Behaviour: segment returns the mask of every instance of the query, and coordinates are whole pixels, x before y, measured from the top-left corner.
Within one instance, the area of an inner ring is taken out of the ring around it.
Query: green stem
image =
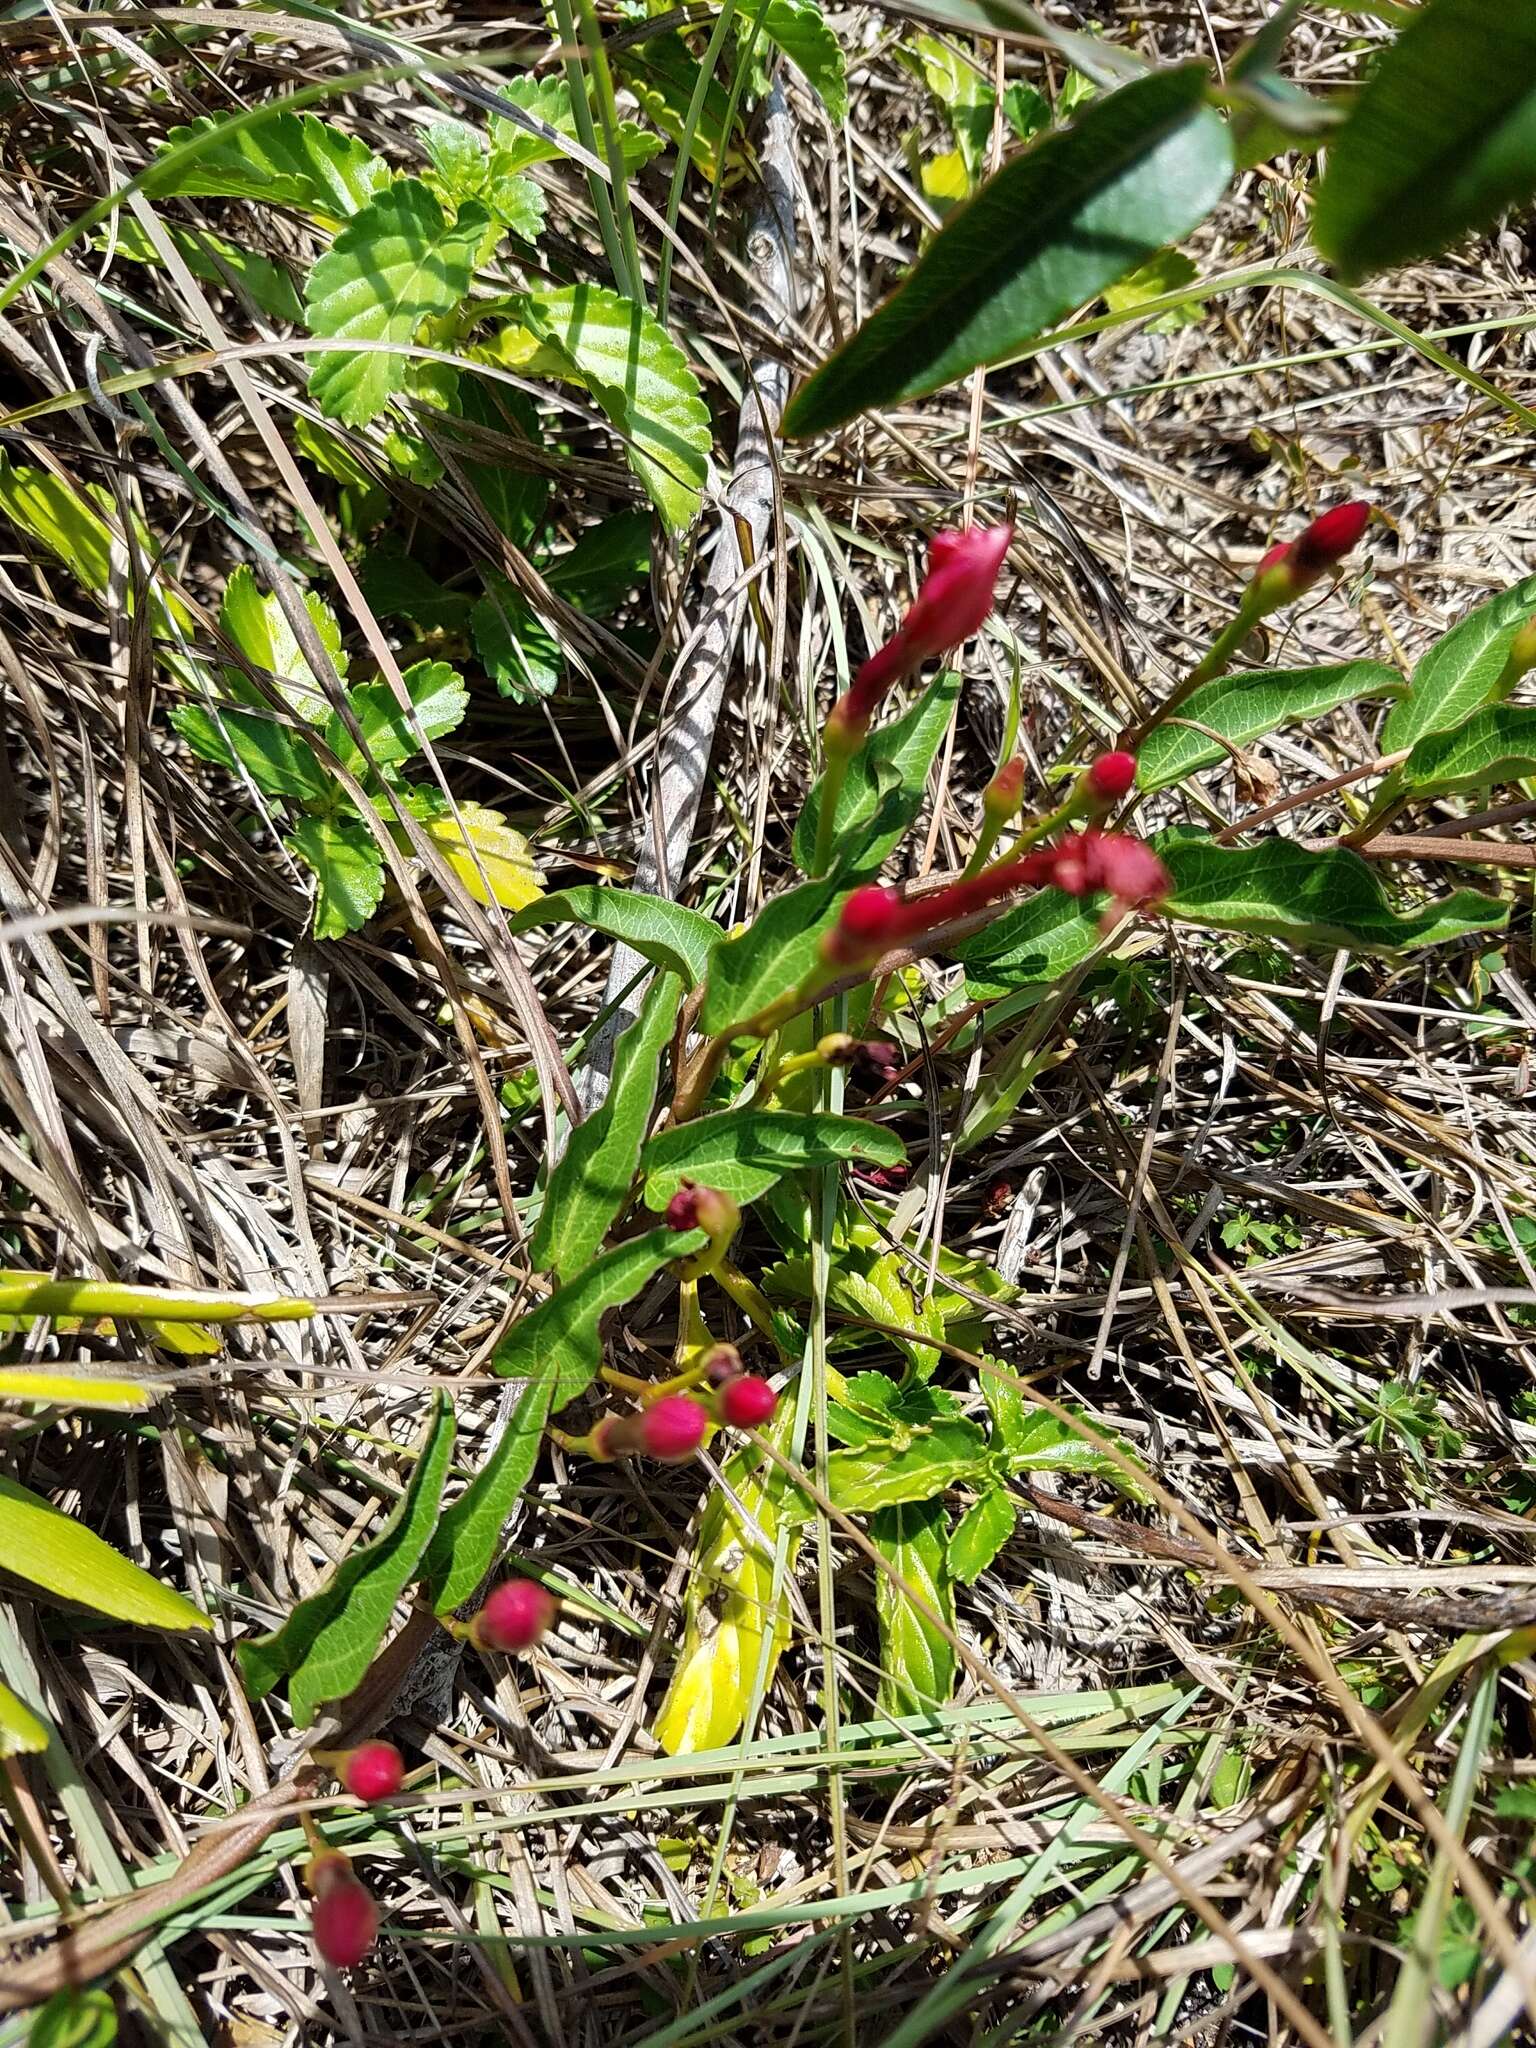
[[[575,0],[584,47],[603,131],[604,154],[610,172],[613,209],[615,213],[628,276],[627,295],[637,304],[646,309],[645,280],[629,197],[627,173],[623,153],[621,126],[612,76],[593,0]]]
[[[657,301],[658,317],[664,324],[667,314],[674,238],[686,174],[692,159],[695,138],[721,51],[737,11],[737,0],[725,0],[715,22],[693,86],[668,196],[665,218],[667,233],[663,241],[659,260]]]
[[[812,879],[825,875],[831,864],[834,846],[837,806],[844,783],[851,754],[838,747],[827,751],[822,781],[812,871]]]
[[[580,143],[594,157],[600,153],[587,95],[587,84],[580,57],[582,46],[569,0],[552,0],[556,31],[566,50],[565,71],[572,102],[572,114]],[[629,279],[626,245],[621,237],[610,188],[598,175],[588,172],[589,189],[609,267],[619,288],[633,298],[635,288]],[[622,177],[622,158],[617,169],[609,162],[610,178]]]
[[[1263,614],[1254,609],[1249,593],[1245,593],[1236,615],[1217,637],[1201,661],[1150,716],[1120,736],[1120,745],[1133,751],[1158,726],[1175,713],[1194,691],[1227,671],[1232,660]]]

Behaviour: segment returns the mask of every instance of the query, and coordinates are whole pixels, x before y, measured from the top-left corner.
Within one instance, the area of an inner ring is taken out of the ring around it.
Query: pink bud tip
[[[664,1214],[664,1221],[667,1227],[678,1232],[686,1232],[699,1227],[698,1214],[699,1188],[691,1181],[684,1181],[667,1204]]]
[[[378,1910],[370,1894],[350,1870],[344,1857],[319,1858],[311,1876],[317,1891],[312,1913],[312,1928],[316,1948],[324,1960],[336,1968],[349,1968],[362,1961],[374,1945],[378,1931]]]
[[[823,955],[830,965],[851,965],[878,955],[888,943],[893,943],[898,930],[902,901],[896,890],[880,885],[869,885],[855,890],[844,904],[838,924],[823,942]]]
[[[986,812],[995,818],[1006,820],[1018,810],[1023,800],[1025,763],[1022,757],[1015,756],[993,775],[983,794],[983,805]]]
[[[920,660],[948,652],[976,634],[993,608],[996,582],[1015,531],[1011,522],[989,528],[974,526],[937,535],[931,546],[929,572],[901,628],[908,650]]]
[[[1155,905],[1171,892],[1173,882],[1155,851],[1133,835],[1090,828],[1049,850],[1052,861],[1051,885],[1074,897],[1107,890],[1126,909]]]
[[[1088,789],[1094,798],[1106,804],[1115,802],[1127,794],[1134,784],[1137,771],[1137,758],[1129,751],[1117,750],[1098,757],[1087,770]]]
[[[758,1428],[772,1418],[777,1406],[777,1395],[771,1386],[760,1378],[744,1376],[727,1383],[718,1394],[718,1411],[722,1420],[730,1426],[741,1429]]]
[[[558,1602],[542,1585],[526,1579],[511,1579],[494,1588],[471,1625],[472,1638],[481,1648],[508,1654],[523,1654],[534,1646],[553,1623],[558,1612]]]
[[[662,1462],[681,1462],[687,1460],[698,1448],[706,1432],[708,1418],[702,1406],[684,1396],[671,1395],[662,1397],[646,1410],[640,1420],[639,1440],[643,1453]]]
[[[345,1789],[356,1797],[370,1803],[392,1798],[400,1791],[404,1777],[404,1762],[400,1751],[390,1742],[376,1739],[353,1748],[342,1760],[338,1774]]]
[[[740,1225],[740,1206],[721,1190],[685,1180],[667,1205],[664,1217],[666,1224],[675,1231],[702,1229],[722,1250]]]
[[[1298,571],[1320,573],[1336,565],[1361,539],[1369,522],[1372,508],[1366,501],[1347,501],[1323,514],[1309,524],[1293,544],[1292,559]]]

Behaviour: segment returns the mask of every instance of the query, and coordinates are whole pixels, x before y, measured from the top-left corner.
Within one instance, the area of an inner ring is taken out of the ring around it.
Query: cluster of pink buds
[[[772,1419],[777,1407],[777,1395],[769,1383],[760,1378],[742,1373],[726,1379],[713,1391],[712,1406],[716,1420],[731,1427],[744,1430],[760,1428]]]
[[[378,1934],[379,1914],[372,1896],[354,1874],[348,1857],[337,1851],[325,1851],[311,1859],[305,1878],[313,1895],[312,1930],[316,1949],[324,1960],[335,1968],[350,1968],[363,1960],[372,1948]]]
[[[1014,533],[1012,523],[989,528],[973,527],[938,534],[931,543],[928,573],[899,627],[887,642],[859,668],[849,688],[833,709],[826,726],[825,741],[829,753],[852,754],[862,741],[873,716],[891,687],[929,660],[945,654],[976,634],[992,610],[997,579]]]
[[[1365,501],[1347,501],[1314,519],[1294,540],[1273,546],[1261,560],[1249,586],[1243,609],[1254,618],[1295,600],[1336,567],[1362,538],[1373,508]]]
[[[497,1586],[467,1625],[465,1632],[478,1649],[504,1654],[525,1654],[537,1644],[557,1618],[560,1603],[540,1583],[525,1579],[509,1579]]]
[[[680,1463],[690,1459],[702,1442],[709,1424],[709,1414],[699,1402],[679,1393],[660,1397],[635,1413],[605,1415],[595,1424],[581,1447],[592,1457],[603,1462],[634,1456],[645,1456],[664,1463]]]

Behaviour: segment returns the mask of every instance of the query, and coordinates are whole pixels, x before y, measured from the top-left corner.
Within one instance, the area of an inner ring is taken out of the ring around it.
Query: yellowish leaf
[[[515,911],[523,908],[543,894],[541,879],[526,837],[505,824],[502,813],[461,801],[457,818],[447,812],[424,822],[424,830],[441,850],[457,877],[476,900],[486,905],[492,898],[504,908]]]
[[[147,1382],[114,1380],[92,1375],[0,1368],[0,1398],[73,1407],[121,1410],[143,1408],[159,1390]]]
[[[55,1596],[137,1625],[173,1629],[209,1629],[211,1621],[181,1594],[157,1580],[84,1526],[17,1482],[0,1477],[0,1568]]]
[[[9,1688],[0,1683],[0,1759],[27,1753],[39,1753],[47,1749],[48,1735],[46,1728],[31,1711]]]

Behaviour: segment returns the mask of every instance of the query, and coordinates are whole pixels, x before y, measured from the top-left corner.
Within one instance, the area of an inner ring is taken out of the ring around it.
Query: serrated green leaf
[[[647,35],[645,39],[615,52],[615,67],[647,117],[674,143],[691,140],[691,160],[704,178],[714,183],[719,171],[727,125],[731,117],[731,95],[718,72],[709,80],[697,116],[692,118],[692,103],[702,66],[679,34],[670,30]]]
[[[913,1435],[905,1445],[845,1449],[832,1452],[827,1459],[827,1489],[835,1504],[847,1512],[863,1512],[929,1500],[961,1482],[978,1478],[986,1468],[987,1442],[981,1430],[966,1419],[943,1419]]]
[[[1197,226],[1220,199],[1230,177],[1231,153],[1226,128],[1205,100],[1209,80],[1202,64],[1158,71],[1088,105],[1070,128],[1044,135],[998,172],[942,228],[895,292],[792,398],[783,423],[786,434],[803,437],[838,425],[864,410],[920,396],[957,380],[978,366],[1007,361],[1058,319]]]
[[[984,1000],[1027,987],[1049,988],[1089,956],[1101,942],[1098,911],[1054,890],[1041,890],[977,933],[945,949],[966,966],[966,993],[972,1000]]]
[[[1482,707],[1452,731],[1429,734],[1417,742],[1401,770],[1402,785],[1416,793],[1448,794],[1493,785],[1502,785],[1536,774],[1536,707],[1499,704]]]
[[[280,111],[232,134],[221,132],[226,125],[211,115],[171,130],[159,162],[151,165],[145,189],[156,196],[172,194],[253,199],[264,205],[294,207],[326,221],[344,220],[362,210],[390,180],[389,167],[361,142],[317,117]],[[194,142],[203,146],[176,161],[171,154]]]
[[[745,932],[720,941],[709,960],[707,987],[699,1018],[699,1029],[712,1037],[739,1028],[783,996],[802,985],[818,963],[820,941],[836,922],[849,889],[845,878],[835,875],[802,884],[770,900]]]
[[[822,100],[834,124],[842,125],[847,115],[846,62],[843,49],[816,0],[767,0],[766,9],[752,4],[743,14],[760,23],[760,34],[792,62]]]
[[[739,1108],[724,1111],[665,1129],[647,1143],[641,1158],[645,1201],[652,1209],[662,1210],[685,1179],[719,1189],[743,1204],[754,1200],[790,1172],[859,1158],[891,1166],[904,1159],[904,1146],[894,1129],[851,1116]]]
[[[551,1173],[529,1254],[534,1270],[551,1271],[568,1284],[590,1260],[622,1207],[638,1169],[654,1103],[661,1056],[676,1025],[684,988],[678,976],[664,973],[653,982],[636,1021],[620,1037],[615,1048],[610,1084],[604,1102],[572,1132],[564,1154]]]
[[[388,1630],[398,1599],[416,1575],[437,1522],[442,1492],[452,1456],[455,1427],[452,1409],[439,1396],[433,1408],[405,1490],[377,1537],[349,1552],[320,1589],[297,1605],[278,1630],[238,1645],[236,1653],[250,1697],[262,1699],[286,1676],[290,1706],[296,1727],[309,1726],[319,1705],[346,1697],[361,1682]]]
[[[547,584],[577,610],[598,618],[608,617],[628,594],[648,579],[652,558],[652,515],[646,510],[622,512],[585,530],[569,551],[543,566]]]
[[[0,1477],[0,1569],[54,1596],[135,1625],[173,1630],[208,1629],[209,1619],[179,1592],[157,1580],[75,1519],[52,1507],[45,1499],[10,1479]]]
[[[561,79],[523,77],[502,83],[500,92],[564,137],[575,141],[578,133],[569,86]],[[549,143],[503,118],[493,117],[490,126],[495,152],[505,157],[510,170],[518,171],[538,162],[559,158],[564,154],[557,144]],[[662,139],[629,120],[619,121],[620,150],[626,173],[633,174],[663,147]]]
[[[544,896],[508,922],[513,935],[547,923],[577,924],[622,941],[654,964],[679,975],[690,989],[701,980],[713,948],[720,939],[719,927],[699,913],[665,900],[627,889],[580,885]]]
[[[881,1571],[876,1575],[876,1604],[881,1636],[881,1679],[877,1702],[884,1713],[895,1715],[927,1713],[948,1703],[952,1691],[956,1665],[954,1646],[899,1585]],[[870,1538],[907,1588],[951,1628],[954,1621],[953,1597],[946,1560],[946,1518],[937,1504],[926,1507],[892,1507],[875,1517],[870,1526]]]
[[[462,1494],[443,1514],[432,1537],[421,1576],[431,1589],[435,1613],[446,1614],[473,1596],[500,1549],[504,1528],[536,1465],[555,1390],[552,1376],[527,1383],[507,1420],[504,1432]]]
[[[160,225],[196,278],[228,290],[233,279],[258,308],[275,320],[302,325],[303,311],[292,277],[284,267],[203,228],[190,229],[164,221]],[[110,245],[118,256],[149,266],[159,266],[162,258],[147,231],[136,218],[124,215],[115,222]]]
[[[327,692],[309,665],[274,593],[262,591],[249,567],[240,564],[227,580],[219,612],[219,627],[255,668],[274,678],[279,696],[300,718],[316,724],[324,720],[330,707]],[[336,616],[313,591],[304,593],[304,603],[319,640],[338,676],[345,677],[348,665]],[[231,693],[246,702],[254,701],[251,686],[238,669],[222,671]]]
[[[383,190],[349,220],[311,272],[306,293],[306,318],[313,334],[383,345],[363,352],[340,351],[318,357],[311,371],[308,390],[325,413],[353,425],[374,419],[405,382],[407,359],[403,352],[425,318],[450,313],[466,296],[489,217],[483,205],[467,201],[450,227],[435,196],[418,180],[400,179]]]
[[[355,817],[310,815],[300,819],[285,837],[285,844],[313,873],[317,882],[313,926],[314,936],[321,940],[340,938],[364,924],[377,908],[383,892],[384,872],[382,854],[365,824]]]
[[[435,171],[424,181],[456,208],[470,200],[482,203],[499,222],[530,244],[541,234],[546,211],[544,194],[532,180],[519,174],[519,159],[510,152],[490,148],[481,133],[463,122],[447,120],[432,125],[422,139]],[[496,230],[490,238],[493,247],[500,234]]]
[[[997,1446],[1006,1450],[1028,1443],[1027,1428],[1039,1410],[1026,1399],[1015,1374],[995,1359],[986,1357],[985,1364],[998,1369],[984,1371],[980,1376],[981,1388]]]
[[[1381,731],[1381,749],[1385,754],[1411,747],[1427,734],[1451,729],[1486,700],[1504,665],[1516,633],[1536,609],[1536,575],[1474,609],[1424,653],[1409,678],[1409,694],[1392,709]]]
[[[1006,1445],[1007,1468],[1012,1472],[1059,1471],[1103,1477],[1135,1498],[1145,1498],[1144,1492],[1117,1466],[1116,1461],[1065,1422],[1045,1409],[1033,1408]],[[1124,1439],[1095,1425],[1096,1433],[1111,1442],[1131,1463],[1140,1464]]]
[[[1017,1522],[1017,1505],[1012,1495],[1002,1488],[994,1488],[982,1494],[962,1518],[949,1539],[947,1558],[949,1572],[955,1580],[970,1586],[987,1569],[1012,1535]]]
[[[698,514],[708,473],[712,436],[708,410],[683,352],[650,313],[613,290],[586,283],[530,294],[522,302],[525,325],[547,346],[556,350],[624,438],[627,458],[671,531],[684,531]]]
[[[1490,225],[1505,209],[1536,194],[1536,11],[1508,0],[1430,0],[1382,50],[1348,118],[1330,141],[1326,171],[1316,195],[1312,232],[1320,249],[1346,276],[1357,277],[1439,252],[1471,230]]]
[[[333,714],[326,731],[327,745],[355,775],[367,774],[370,765],[382,767],[398,764],[416,755],[425,740],[437,740],[456,729],[468,708],[468,694],[459,673],[447,662],[427,661],[414,664],[401,675],[415,714],[415,726],[405,715],[390,685],[382,680],[347,691],[348,701],[368,748],[364,757],[338,715]]]
[[[22,1700],[6,1686],[0,1683],[0,1759],[26,1754],[43,1752],[48,1746],[48,1731]]]
[[[313,803],[325,802],[335,785],[305,740],[270,713],[241,710],[225,703],[213,709],[190,705],[174,707],[169,715],[173,727],[195,754],[238,775],[243,769],[258,789],[269,795],[286,796]]]
[[[100,597],[110,589],[117,508],[110,493],[102,486],[89,484],[78,490],[65,479],[40,467],[14,464],[0,448],[0,515],[61,561],[84,589]],[[151,617],[156,633],[168,632],[172,623],[190,631],[191,618],[175,596],[156,588],[151,596]],[[136,532],[139,554],[147,569],[157,553],[141,524]]]
[[[849,763],[836,804],[833,839],[835,865],[844,876],[874,871],[899,841],[921,808],[931,766],[948,728],[963,680],[957,671],[945,670],[899,718],[873,732]],[[808,873],[813,863],[826,776],[817,780],[795,826],[792,851],[798,866]]]
[[[1397,671],[1371,660],[1295,670],[1242,672],[1221,676],[1194,691],[1171,720],[1154,728],[1139,745],[1137,787],[1151,793],[1173,784],[1195,770],[1229,758],[1226,749],[1194,727],[1205,726],[1239,748],[1273,732],[1323,714],[1348,701],[1382,695],[1401,696],[1406,686]]]
[[[662,1227],[625,1242],[593,1261],[578,1276],[517,1322],[492,1357],[493,1370],[501,1376],[550,1386],[552,1413],[578,1398],[595,1378],[602,1360],[600,1320],[607,1311],[628,1301],[664,1266],[700,1248],[706,1241],[703,1231],[675,1231]]]
[[[485,571],[485,593],[472,609],[470,623],[477,654],[501,695],[523,702],[553,694],[563,671],[562,650],[551,628],[538,616],[510,579],[496,571]]]
[[[1374,869],[1360,856],[1342,847],[1313,852],[1294,842],[1276,837],[1253,846],[1220,846],[1203,833],[1161,834],[1155,843],[1172,876],[1175,888],[1163,908],[1167,916],[1208,927],[1368,951],[1390,951],[1440,942],[1502,925],[1508,906],[1487,895],[1464,889],[1402,913],[1394,910]]]

